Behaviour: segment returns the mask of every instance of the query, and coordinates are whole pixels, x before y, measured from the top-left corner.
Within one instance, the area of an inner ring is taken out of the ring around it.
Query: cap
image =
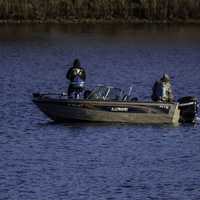
[[[165,81],[170,81],[170,78],[168,74],[164,73],[161,79],[161,81],[167,82]]]
[[[80,67],[80,63],[79,59],[75,59],[73,63],[73,67]]]

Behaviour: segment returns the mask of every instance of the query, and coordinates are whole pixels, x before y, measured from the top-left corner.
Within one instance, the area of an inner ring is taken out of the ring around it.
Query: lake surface
[[[161,126],[114,124],[54,124],[46,117],[31,103],[31,94],[38,91],[43,92],[59,92],[67,90],[67,83],[65,76],[69,65],[77,56],[87,71],[87,83],[91,86],[102,83],[127,88],[132,84],[134,85],[134,96],[146,100],[150,99],[152,85],[165,71],[172,77],[173,89],[176,99],[183,96],[197,96],[200,100],[200,26],[190,25],[176,25],[171,26],[163,25],[80,25],[0,25],[0,87],[2,92],[0,99],[0,200],[67,200],[128,200],[132,199],[143,200],[195,200],[200,199],[200,125]]]

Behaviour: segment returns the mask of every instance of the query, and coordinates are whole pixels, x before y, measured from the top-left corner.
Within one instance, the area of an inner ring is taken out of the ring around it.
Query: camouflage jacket
[[[85,81],[86,77],[86,74],[84,68],[80,67],[71,67],[68,71],[66,77],[66,78],[72,82],[76,80],[75,79],[77,76],[84,81]]]
[[[152,89],[153,90],[152,99],[154,101],[155,101],[172,102],[174,98],[173,96],[171,84],[170,82],[156,81]]]

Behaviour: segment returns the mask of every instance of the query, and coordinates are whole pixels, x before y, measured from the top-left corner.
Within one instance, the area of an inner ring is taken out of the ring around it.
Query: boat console
[[[93,100],[110,101],[135,101],[138,99],[136,98],[131,98],[130,94],[126,94],[122,89],[110,86],[109,86],[102,85],[98,86],[92,91],[90,93],[86,98],[88,100]]]

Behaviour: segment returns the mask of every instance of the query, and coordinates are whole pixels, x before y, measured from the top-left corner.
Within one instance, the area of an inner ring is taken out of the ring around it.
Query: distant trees
[[[55,20],[63,19],[63,20],[67,19],[71,20],[72,19],[129,19],[133,20],[136,19],[159,20],[187,19],[200,19],[200,0],[0,0],[0,19],[27,20],[38,20],[57,19]]]

